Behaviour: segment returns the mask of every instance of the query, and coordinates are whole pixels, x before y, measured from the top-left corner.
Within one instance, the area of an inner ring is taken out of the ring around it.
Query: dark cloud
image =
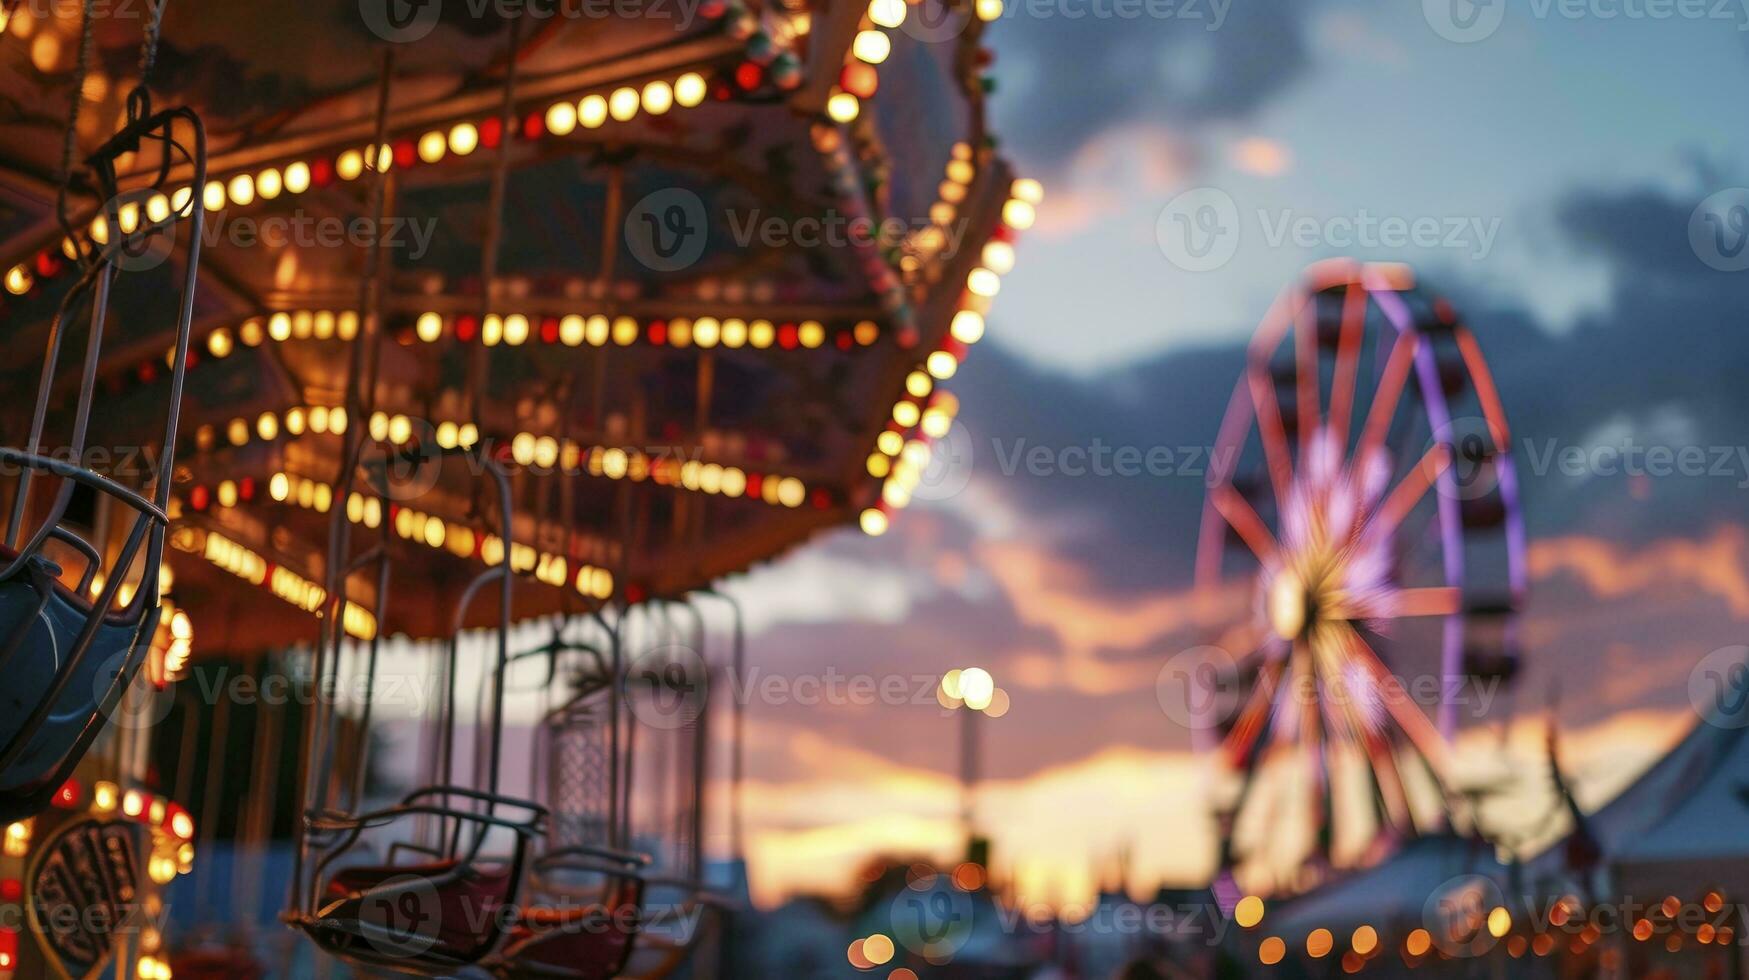
[[[1130,18],[1121,30],[1112,30],[1111,17],[1096,16],[1092,11],[1128,9],[1109,0],[1014,0],[991,36],[999,58],[994,71],[1003,91],[992,103],[995,129],[1026,165],[1047,170],[1061,164],[1090,139],[1107,128],[1140,121],[1187,124],[1247,116],[1302,74],[1309,64],[1304,24],[1315,4],[1294,0],[1186,0],[1171,4],[1140,4],[1141,11],[1172,9],[1178,16]],[[1079,18],[1063,16],[1068,11],[1084,12]]]

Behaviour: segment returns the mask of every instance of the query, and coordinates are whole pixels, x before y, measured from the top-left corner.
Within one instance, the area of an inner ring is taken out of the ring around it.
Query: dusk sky
[[[1546,814],[1553,801],[1540,767],[1545,709],[1557,696],[1567,764],[1587,805],[1605,800],[1692,724],[1689,671],[1713,650],[1744,642],[1749,610],[1749,542],[1742,521],[1749,465],[1741,452],[1749,346],[1740,325],[1749,279],[1705,265],[1689,243],[1690,218],[1708,196],[1749,182],[1749,134],[1737,123],[1749,77],[1749,13],[1732,6],[1729,19],[1631,16],[1640,6],[1509,3],[1492,35],[1460,44],[1436,31],[1443,3],[1237,1],[1212,31],[1215,6],[1181,5],[1179,18],[1059,17],[1065,5],[1012,2],[992,34],[998,81],[994,126],[1021,173],[1042,179],[1049,195],[991,317],[990,335],[955,381],[965,406],[953,464],[881,540],[836,534],[730,585],[754,609],[753,663],[780,676],[936,675],[954,666],[986,665],[1012,697],[1011,713],[988,723],[980,820],[995,839],[995,866],[1034,901],[1085,900],[1128,850],[1134,887],[1199,878],[1214,864],[1203,760],[1155,696],[1161,664],[1210,635],[1192,616],[1189,585],[1202,483],[1198,477],[1042,476],[1009,467],[1018,446],[1208,446],[1240,367],[1239,349],[1274,295],[1311,261],[1334,255],[1405,261],[1467,313],[1496,374],[1515,433],[1532,547],[1524,671],[1465,735],[1458,759],[1478,781],[1517,771],[1497,812]],[[956,720],[935,706],[769,704],[753,699],[749,801],[756,897],[844,889],[857,860],[876,852],[952,855],[959,847]],[[1220,269],[1193,273],[1173,264],[1156,231],[1178,194],[1206,186],[1230,196],[1239,217],[1236,251]],[[1553,446],[1624,462],[1645,448],[1697,446],[1718,462],[1700,476],[1571,475],[1553,462]],[[1430,248],[1338,237],[1365,218],[1438,219],[1442,239]],[[1313,218],[1328,242],[1273,242],[1285,218]],[[1545,839],[1563,827],[1532,820]]]

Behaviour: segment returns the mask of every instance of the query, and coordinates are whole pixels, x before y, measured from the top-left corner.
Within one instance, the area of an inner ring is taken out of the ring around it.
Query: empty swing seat
[[[63,783],[103,724],[141,660],[157,619],[157,609],[113,612],[98,622],[89,645],[69,668],[81,635],[93,616],[93,607],[56,580],[54,565],[35,557],[10,580],[0,583],[0,665],[7,682],[0,686],[0,754],[13,756],[0,773],[0,820],[17,819],[39,811]],[[72,674],[39,724],[26,731],[64,668]],[[17,554],[0,547],[0,563],[11,562]]]
[[[424,864],[356,866],[335,873],[325,890],[329,901],[317,917],[319,939],[325,937],[330,948],[364,954],[400,954],[412,959],[472,962],[491,950],[503,936],[506,908],[514,898],[513,871],[504,864],[471,865],[452,859]]]
[[[608,903],[576,906],[529,906],[521,909],[505,953],[501,974],[512,978],[563,978],[567,980],[610,980],[620,973],[630,955],[641,921],[642,885],[629,879]]]

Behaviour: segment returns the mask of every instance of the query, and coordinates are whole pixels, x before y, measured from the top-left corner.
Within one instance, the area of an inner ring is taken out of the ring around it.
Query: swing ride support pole
[[[700,594],[722,600],[732,613],[731,710],[731,734],[729,813],[729,833],[733,858],[739,860],[745,857],[742,790],[745,768],[744,736],[746,697],[744,690],[746,682],[745,622],[742,609],[738,600],[713,588],[700,590]]]
[[[355,423],[336,476],[334,498],[343,504],[333,509],[329,524],[327,560],[324,572],[327,606],[318,646],[312,655],[312,704],[299,755],[298,780],[303,811],[294,822],[293,862],[290,889],[292,914],[304,914],[306,896],[303,878],[311,800],[326,802],[329,740],[322,760],[316,757],[318,731],[329,724],[325,709],[328,651],[332,647],[337,660],[346,600],[346,553],[350,529],[343,502],[348,498],[365,434],[364,409],[373,406],[377,362],[376,347],[380,325],[374,312],[381,306],[378,279],[379,248],[366,252],[367,271],[361,286],[360,310],[365,313],[359,339],[352,349],[347,372],[346,403]],[[386,45],[382,53],[377,102],[376,135],[369,162],[377,172],[372,197],[379,228],[386,196],[385,171],[376,166],[386,133],[394,62],[394,47]],[[366,383],[366,350],[371,353]],[[379,601],[379,631],[382,626]]]

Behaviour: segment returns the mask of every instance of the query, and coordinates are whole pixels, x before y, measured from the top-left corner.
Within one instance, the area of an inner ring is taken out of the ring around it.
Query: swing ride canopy
[[[314,638],[330,510],[343,507],[360,532],[386,529],[398,570],[382,629],[421,638],[441,635],[458,590],[484,567],[504,560],[534,583],[519,592],[518,617],[682,593],[776,555],[822,530],[852,522],[875,534],[906,501],[958,406],[941,385],[983,331],[983,315],[1012,261],[1012,233],[1031,224],[1038,185],[1012,179],[985,127],[981,4],[819,3],[422,4],[398,21],[373,2],[272,0],[248,5],[169,4],[151,84],[159,105],[191,105],[204,119],[211,152],[206,186],[172,171],[169,194],[126,195],[151,175],[124,173],[116,228],[90,214],[70,214],[71,227],[138,240],[104,337],[93,443],[117,450],[89,464],[138,483],[155,451],[143,426],[163,411],[172,321],[127,314],[170,284],[186,257],[174,205],[195,195],[208,212],[172,506],[173,597],[197,618],[203,645],[238,652]],[[93,49],[81,59],[79,4],[13,10],[0,33],[0,276],[0,384],[27,391],[72,270],[55,204],[71,92],[83,93],[75,133],[82,149],[112,133],[138,69],[139,24],[116,5],[93,5]],[[468,465],[402,462],[395,479],[336,500],[344,432],[358,428],[383,453],[475,449],[513,470],[514,540],[500,541]],[[347,366],[368,341],[377,352],[376,385],[347,413]],[[348,632],[375,634],[374,580],[349,581]],[[7,417],[0,439],[21,443],[23,421]]]

